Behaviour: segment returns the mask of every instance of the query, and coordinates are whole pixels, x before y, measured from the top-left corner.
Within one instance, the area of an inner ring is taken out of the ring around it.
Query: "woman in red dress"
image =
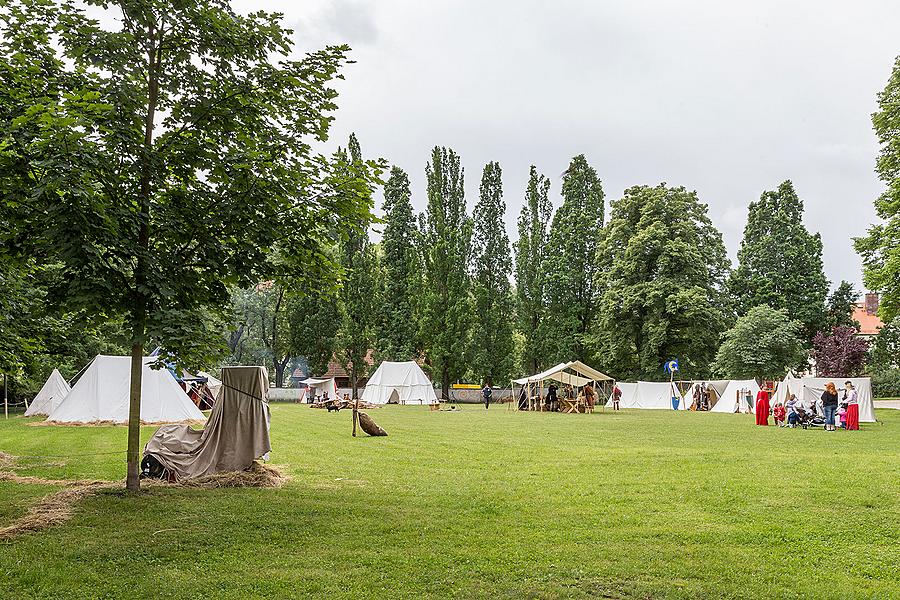
[[[768,426],[769,404],[769,394],[767,390],[762,389],[758,392],[755,407],[756,425]]]
[[[845,388],[844,397],[842,401],[847,404],[846,423],[846,430],[859,430],[859,416],[858,393],[851,381],[846,381]]]

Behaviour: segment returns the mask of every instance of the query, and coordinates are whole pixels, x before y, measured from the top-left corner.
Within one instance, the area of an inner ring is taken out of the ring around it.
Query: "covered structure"
[[[47,421],[60,423],[127,422],[129,413],[131,368],[131,357],[98,355],[93,360],[66,397],[49,415]],[[142,376],[141,421],[147,423],[158,423],[192,421],[201,421],[206,418],[167,369],[152,370],[150,365],[156,362],[157,357],[144,357]]]
[[[204,371],[198,371],[198,376],[206,378],[206,385],[213,397],[214,398],[218,398],[220,391],[222,387],[222,381],[218,379],[210,374]]]
[[[222,368],[223,390],[211,413],[205,428],[200,432],[187,425],[167,425],[159,428],[145,446],[143,466],[150,456],[176,479],[188,479],[221,472],[241,471],[250,467],[257,458],[266,458],[271,449],[269,433],[270,413],[267,398],[269,384],[267,370],[259,365]]]
[[[833,377],[828,378],[818,377],[804,377],[799,379],[795,379],[787,386],[798,400],[802,400],[807,405],[818,405],[826,384],[831,381],[837,386],[839,402],[843,399],[843,383],[850,380],[856,390],[859,409],[859,422],[875,422],[874,404],[870,377],[853,378]]]
[[[438,402],[432,383],[415,361],[398,362],[383,361],[369,379],[362,394],[362,401],[374,404],[386,404],[391,403],[406,404],[410,403],[427,404],[434,404]]]
[[[317,396],[324,400],[326,396],[329,400],[334,400],[338,399],[339,395],[336,379],[332,378],[308,378],[302,381],[307,387],[306,392],[307,399],[311,402],[313,397]]]
[[[54,368],[50,375],[25,412],[25,416],[34,416],[39,415],[48,416],[59,406],[69,393],[71,389],[67,381],[63,378],[58,369]]]
[[[578,360],[559,364],[542,372],[526,377],[513,380],[513,398],[517,397],[515,385],[525,388],[526,395],[530,398],[534,396],[536,391],[539,396],[544,382],[553,381],[570,386],[574,389],[582,388],[590,384],[597,391],[598,398],[608,396],[607,390],[603,389],[604,384],[609,385],[614,379]],[[516,402],[517,409],[520,406]]]
[[[616,382],[616,384],[622,392],[619,406],[623,409],[627,408],[642,409],[664,409],[673,410],[673,397],[678,404],[677,408],[682,408],[683,400],[674,383],[670,382],[653,382],[639,381],[635,383]]]
[[[727,387],[723,390],[717,403],[712,407],[711,412],[734,413],[742,390],[748,391],[751,399],[748,407],[742,398],[739,407],[739,412],[745,412],[746,407],[753,414],[757,395],[760,390],[760,388],[755,378],[749,380],[732,380],[728,382]]]
[[[723,395],[730,382],[729,380],[693,380],[695,381],[677,382],[677,386],[684,391],[680,408],[684,410],[689,410],[694,402],[695,393],[699,392],[707,392],[710,410],[723,398]]]

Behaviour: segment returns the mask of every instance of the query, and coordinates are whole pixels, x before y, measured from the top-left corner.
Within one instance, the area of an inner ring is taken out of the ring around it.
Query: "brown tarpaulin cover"
[[[270,413],[267,401],[268,375],[264,367],[252,366],[248,367],[223,367],[222,372],[222,387],[220,397],[213,408],[205,428],[201,431],[197,431],[186,425],[168,425],[160,427],[145,446],[144,455],[152,455],[180,480],[229,471],[240,471],[249,468],[255,459],[271,451],[269,432]]]

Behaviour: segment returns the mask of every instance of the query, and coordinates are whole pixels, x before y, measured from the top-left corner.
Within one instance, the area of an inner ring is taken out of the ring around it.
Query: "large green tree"
[[[512,270],[512,260],[509,240],[505,229],[504,218],[506,207],[503,198],[501,166],[496,162],[489,162],[484,168],[480,188],[479,202],[475,206],[472,260],[473,287],[475,312],[472,339],[472,367],[476,377],[490,385],[508,382],[512,373],[514,362],[513,326],[514,322],[514,306],[510,278]]]
[[[331,47],[291,61],[292,33],[281,25],[280,15],[257,12],[248,16],[237,14],[224,0],[93,2],[90,19],[79,5],[10,0],[0,10],[0,162],[3,221],[12,227],[4,235],[3,248],[62,265],[62,275],[47,296],[64,310],[81,310],[123,318],[130,335],[132,360],[127,462],[127,488],[138,489],[142,355],[151,340],[161,341],[168,355],[190,365],[210,362],[225,349],[194,342],[209,332],[208,311],[224,313],[229,304],[229,284],[246,287],[291,273],[316,278],[329,276],[334,266],[324,249],[327,237],[351,226],[369,207],[355,195],[333,193],[330,160],[314,153],[312,142],[326,140],[337,93],[329,86],[344,62],[348,47]],[[368,187],[353,177],[345,187]]]
[[[386,360],[405,361],[417,358],[417,315],[418,295],[421,289],[421,280],[416,242],[417,234],[408,175],[400,167],[391,168],[390,176],[384,185],[384,230],[381,244],[382,252],[382,268],[381,315],[378,347],[379,355]]]
[[[358,380],[368,374],[367,354],[374,347],[377,331],[377,313],[380,281],[376,248],[369,239],[368,226],[371,221],[368,213],[360,213],[355,226],[341,243],[340,261],[343,272],[340,296],[343,309],[343,317],[338,342],[340,348],[339,357],[349,374],[352,397],[358,399]],[[349,172],[343,177],[352,179],[355,173],[368,169],[355,134],[351,134],[347,149],[338,151],[338,163],[349,165]],[[375,187],[371,184],[360,198],[358,188],[351,188],[347,193],[371,207]]]
[[[292,357],[300,356],[305,357],[312,376],[319,376],[326,373],[330,361],[338,350],[340,328],[344,317],[338,291],[325,288],[324,290],[314,289],[302,294],[294,294],[288,297],[286,309],[287,333],[287,346]]]
[[[706,377],[719,343],[719,336],[727,327],[730,315],[723,284],[730,264],[719,232],[713,225],[707,213],[707,206],[699,201],[695,192],[661,184],[655,187],[639,186],[629,188],[621,199],[613,202],[606,234],[598,251],[598,259],[609,260],[609,269],[600,275],[600,283],[604,290],[599,309],[596,332],[597,363],[619,378],[658,380],[666,377],[662,367],[666,360],[678,358],[684,378]]]
[[[548,311],[552,318],[547,320],[544,339],[548,360],[553,363],[584,358],[587,337],[596,313],[599,297],[597,278],[601,265],[596,256],[603,232],[604,210],[604,195],[601,182],[594,168],[589,165],[583,154],[573,158],[562,179],[563,202],[553,217],[543,270],[547,278],[546,290]]]
[[[887,187],[885,191],[875,202],[876,212],[883,223],[871,226],[866,236],[855,240],[856,249],[863,257],[865,282],[869,289],[882,293],[878,314],[888,323],[900,313],[900,56],[898,56],[886,87],[878,96],[879,110],[873,114],[873,124],[881,149],[876,165],[876,172]]]
[[[774,309],[764,304],[752,308],[743,316],[739,318],[731,329],[724,335],[722,344],[718,350],[713,370],[716,375],[727,378],[744,379],[754,378],[760,381],[768,379],[775,380],[783,378],[791,369],[805,360],[808,355],[803,342],[803,324],[790,318],[787,309]]]
[[[421,323],[421,334],[424,341],[427,359],[441,384],[443,398],[449,398],[450,384],[464,375],[467,368],[472,309],[471,286],[467,267],[471,248],[472,222],[466,213],[464,190],[464,174],[459,157],[453,150],[435,146],[426,169],[428,204],[421,221],[422,248],[425,277],[423,316]]]
[[[759,200],[750,203],[747,223],[738,255],[738,265],[729,280],[729,290],[736,300],[739,314],[746,314],[752,307],[765,304],[771,307],[787,309],[790,315],[804,324],[803,339],[808,346],[812,337],[826,325],[825,305],[829,284],[823,269],[821,236],[808,231],[802,221],[804,207],[791,182],[786,180],[776,190],[763,192]]]
[[[520,331],[523,337],[521,352],[523,367],[533,373],[537,373],[546,362],[543,342],[546,311],[545,296],[547,278],[543,268],[547,245],[547,232],[552,210],[549,195],[550,182],[544,175],[538,174],[536,167],[531,165],[524,201],[518,220],[518,239],[515,243],[516,313]]]
[[[852,327],[859,331],[860,325],[853,317],[854,312],[859,295],[851,282],[846,281],[842,281],[829,295],[826,305],[825,327],[822,331],[829,332],[835,327]]]

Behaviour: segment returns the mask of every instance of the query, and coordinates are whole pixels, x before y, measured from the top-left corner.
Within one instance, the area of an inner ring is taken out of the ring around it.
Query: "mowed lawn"
[[[793,597],[900,598],[900,411],[880,410],[878,424],[864,424],[861,432],[826,432],[754,427],[751,416],[640,411],[586,415],[512,413],[501,407],[434,413],[419,407],[388,407],[368,412],[391,434],[387,438],[350,437],[350,412],[331,414],[299,405],[272,405],[272,461],[294,478],[283,489],[199,489],[156,488],[137,497],[107,491],[81,502],[72,521],[0,544],[0,596],[13,598],[94,597],[237,598],[257,597],[388,598]],[[52,478],[121,478],[124,472],[123,457],[111,455],[65,459],[53,455],[111,452],[124,448],[125,428],[34,427],[21,417],[0,422],[0,450],[15,455],[40,455],[18,463],[17,473]],[[7,524],[53,487],[0,483],[0,524]]]

